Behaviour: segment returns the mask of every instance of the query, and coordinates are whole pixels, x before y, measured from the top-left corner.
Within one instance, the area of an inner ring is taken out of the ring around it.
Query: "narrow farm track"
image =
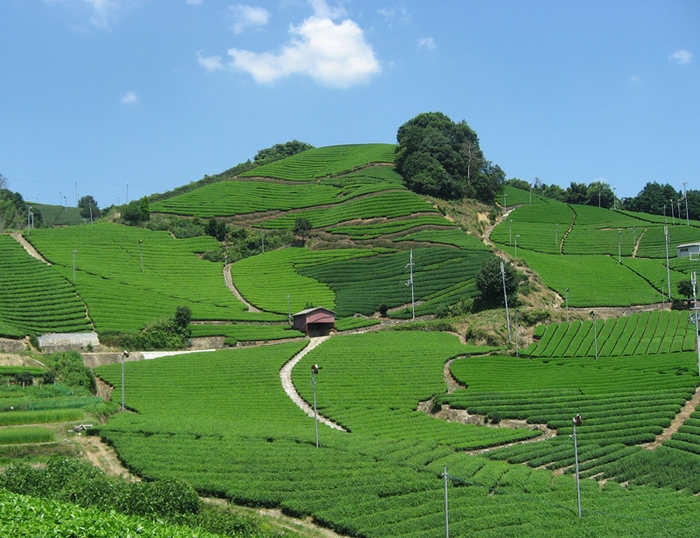
[[[231,264],[226,264],[223,271],[225,283],[228,288],[240,302],[247,306],[249,312],[262,312],[251,304],[245,300],[235,286],[232,279],[231,272]]]
[[[34,247],[30,242],[26,240],[22,234],[18,232],[15,232],[10,234],[16,241],[22,245],[29,255],[47,264],[48,265],[52,264],[44,258]]]
[[[698,387],[693,397],[690,399],[676,416],[669,427],[664,430],[653,442],[641,445],[644,448],[650,450],[656,450],[665,441],[671,438],[679,429],[700,404],[700,387]]]
[[[634,247],[632,257],[635,258],[637,257],[637,253],[641,243],[641,241],[646,232],[647,232],[648,228],[644,228],[644,229],[638,237]]]
[[[314,418],[314,410],[300,395],[297,391],[292,381],[292,371],[294,367],[307,353],[331,337],[328,336],[310,338],[308,345],[285,364],[280,371],[280,377],[283,388],[292,401],[303,411],[310,417]],[[346,429],[325,417],[318,415],[318,421],[332,428],[342,431],[347,431]]]

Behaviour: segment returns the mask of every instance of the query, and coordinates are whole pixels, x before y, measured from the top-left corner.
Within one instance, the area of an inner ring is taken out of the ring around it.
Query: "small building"
[[[697,259],[700,255],[700,242],[690,243],[682,244],[677,246],[677,257],[681,258],[684,257],[688,257],[692,260],[693,259]]]
[[[309,336],[318,336],[327,335],[335,326],[335,312],[323,307],[314,307],[299,312],[293,315],[293,329],[299,330],[305,333]]]

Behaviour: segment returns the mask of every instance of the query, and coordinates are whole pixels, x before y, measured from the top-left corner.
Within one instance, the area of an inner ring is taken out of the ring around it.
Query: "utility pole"
[[[668,294],[666,294],[671,302],[671,284],[670,275],[669,252],[669,243],[668,226],[664,226],[665,241],[666,255],[667,277]]]
[[[139,248],[140,263],[140,267],[142,274],[144,271],[143,259],[142,252],[142,241],[140,238],[138,242]]]
[[[618,230],[618,263],[621,264],[621,230]]]
[[[594,330],[595,352],[595,358],[597,361],[598,357],[598,352],[597,331],[597,319],[595,311],[591,311],[591,315],[593,319],[594,326]]]
[[[445,537],[449,538],[449,515],[448,492],[448,480],[449,476],[447,471],[447,467],[445,465],[443,474],[444,486],[444,501],[445,523]]]
[[[578,414],[572,419],[573,427],[573,434],[575,453],[575,459],[576,481],[577,491],[578,513],[579,519],[582,515],[581,504],[579,465],[578,451],[577,436],[577,426],[582,426],[582,418],[580,414]]]
[[[566,319],[568,323],[569,321],[569,313],[568,296],[569,290],[568,286],[565,290],[565,294],[566,314]]]
[[[74,285],[76,282],[76,253],[79,251],[75,248],[72,253],[72,257],[73,265],[72,267],[73,271],[73,279]]]
[[[511,329],[510,322],[508,305],[508,301],[506,283],[506,279],[504,266],[504,262],[502,260],[500,263],[503,285],[504,297],[505,305],[507,326],[508,334],[509,344],[512,343]]]
[[[686,181],[683,181],[684,193],[685,202],[686,214],[686,219],[687,225],[689,228],[689,219],[688,204],[687,193],[686,189],[687,183]]]
[[[697,351],[698,357],[698,371],[700,376],[700,343],[698,340],[699,329],[698,324],[697,293],[697,289],[696,287],[697,281],[696,273],[694,270],[691,275],[691,280],[693,291],[694,306],[695,332],[695,346]]]
[[[405,283],[408,287],[410,284],[411,290],[412,314],[412,319],[415,320],[415,306],[414,289],[413,268],[414,264],[412,250],[411,248],[410,253],[409,263],[405,267],[410,267],[410,276],[409,280]]]
[[[129,357],[129,352],[125,350],[122,352],[121,361],[121,411],[124,412],[125,410],[125,377],[124,368],[125,358]]]
[[[315,442],[316,448],[319,448],[318,419],[317,409],[316,390],[316,381],[315,377],[319,370],[318,364],[313,364],[311,368],[312,374],[313,401],[314,414],[315,428]]]

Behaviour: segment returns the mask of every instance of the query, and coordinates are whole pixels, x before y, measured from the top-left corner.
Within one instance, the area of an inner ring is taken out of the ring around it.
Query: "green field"
[[[320,365],[316,388],[319,411],[349,428],[348,434],[320,426],[320,449],[315,449],[313,421],[286,398],[279,381],[279,368],[301,346],[297,343],[227,351],[127,364],[127,406],[135,411],[115,417],[100,430],[135,472],[150,478],[178,477],[188,481],[205,494],[225,496],[240,504],[283,508],[288,514],[307,516],[350,536],[444,536],[442,469],[450,472],[450,532],[458,534],[480,528],[480,535],[541,536],[542,532],[560,536],[613,535],[657,536],[659,525],[677,537],[696,534],[697,484],[693,475],[679,481],[680,470],[700,462],[692,452],[666,448],[654,454],[637,446],[656,435],[692,394],[697,383],[694,354],[599,359],[517,359],[513,357],[474,357],[458,359],[451,367],[456,377],[469,384],[469,389],[446,394],[441,370],[445,360],[473,352],[451,335],[401,332],[335,337],[308,354],[294,369],[294,383],[308,401],[313,398],[309,367],[314,361]],[[419,401],[432,397],[499,419],[514,417],[545,422],[560,432],[550,440],[491,450],[484,456],[472,456],[460,450],[492,445],[537,434],[533,431],[442,422],[414,409]],[[582,480],[584,520],[576,521],[576,489],[572,474],[571,415],[582,412],[585,421],[578,434],[584,476],[602,473],[614,479],[602,487],[594,480]],[[637,487],[619,487],[621,461],[633,469],[658,468],[636,478]],[[102,367],[97,371],[119,389],[119,366]],[[564,470],[564,476],[552,475],[552,469]]]

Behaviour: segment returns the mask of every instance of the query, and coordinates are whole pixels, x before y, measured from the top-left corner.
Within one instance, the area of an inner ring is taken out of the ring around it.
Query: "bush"
[[[26,371],[22,371],[14,375],[15,382],[19,385],[25,386],[29,386],[33,385],[33,378],[32,374]]]
[[[379,308],[379,312],[382,317],[386,317],[387,313],[389,309],[388,305],[386,303],[382,303]]]

